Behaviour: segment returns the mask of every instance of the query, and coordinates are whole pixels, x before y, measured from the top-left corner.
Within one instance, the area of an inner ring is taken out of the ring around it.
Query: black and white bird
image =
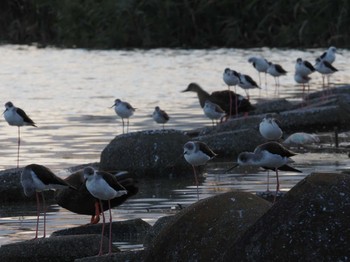
[[[40,203],[39,194],[41,194],[42,199],[43,203],[44,221],[44,232],[43,237],[46,238],[46,213],[45,200],[43,192],[45,191],[66,188],[71,188],[76,191],[76,188],[54,174],[51,170],[46,167],[42,165],[35,164],[31,164],[24,167],[21,176],[21,183],[24,190],[24,194],[28,197],[30,197],[36,194],[37,208],[37,219],[35,239],[39,238],[38,237],[38,233],[40,210]]]
[[[279,127],[278,122],[271,114],[267,114],[266,117],[263,118],[259,125],[259,131],[262,136],[266,139],[272,141],[277,141],[282,137],[283,133],[282,129]]]
[[[197,188],[197,195],[199,199],[198,186],[199,185],[195,167],[204,165],[210,160],[214,158],[214,157],[218,155],[212,151],[209,147],[209,146],[202,142],[198,141],[190,141],[185,144],[183,148],[184,150],[183,154],[185,159],[188,163],[192,165],[193,170],[195,179],[195,181]]]
[[[325,61],[331,64],[335,61],[336,57],[337,50],[336,47],[332,46],[328,48],[327,51],[322,54],[319,58],[323,61]]]
[[[279,77],[287,74],[287,72],[281,65],[277,64],[276,64],[269,62],[269,68],[267,69],[267,73],[274,77],[275,81],[275,94],[279,95],[278,94],[278,93],[280,85]]]
[[[310,88],[309,82],[311,79],[311,77],[307,75],[303,75],[296,73],[294,75],[294,79],[296,83],[301,84],[303,88],[302,90],[303,94],[303,98],[305,98],[305,90],[306,84],[308,88],[307,90],[307,94],[309,94]]]
[[[13,103],[9,101],[5,105],[5,110],[3,113],[5,119],[9,125],[18,127],[18,139],[17,160],[17,169],[19,166],[19,161],[20,141],[20,127],[23,126],[27,125],[31,126],[36,127],[36,125],[32,119],[25,113],[25,111],[20,108],[16,107],[15,107]]]
[[[99,255],[102,255],[103,251],[103,240],[105,224],[105,219],[102,201],[104,200],[108,202],[108,206],[110,218],[109,233],[109,256],[112,252],[112,222],[111,203],[110,203],[112,199],[120,197],[128,194],[127,190],[122,186],[118,182],[116,178],[112,174],[105,172],[97,171],[92,167],[85,167],[83,173],[84,171],[84,176],[87,190],[89,191],[92,196],[99,200],[103,221],[102,229]]]
[[[332,64],[325,60],[323,60],[317,57],[315,66],[316,71],[320,73],[322,75],[323,87],[325,87],[325,78],[327,75],[327,80],[328,88],[330,84],[329,79],[330,75],[338,71]]]
[[[298,75],[303,76],[307,76],[315,72],[315,68],[314,67],[311,63],[307,61],[302,59],[303,58],[297,58],[295,66],[295,74]]]
[[[276,141],[272,141],[260,145],[255,148],[254,152],[243,152],[238,155],[237,165],[242,166],[254,166],[272,170],[276,172],[276,179],[277,183],[276,190],[276,195],[280,190],[280,186],[278,170],[285,171],[298,172],[302,172],[288,165],[294,162],[291,157],[297,155]]]
[[[249,95],[249,89],[260,89],[260,88],[254,80],[248,75],[243,74],[239,73],[236,72],[239,78],[239,82],[238,84],[246,93],[247,98],[248,102],[250,98]]]
[[[90,224],[96,224],[99,222],[102,211],[103,210],[105,211],[109,209],[108,205],[108,201],[102,200],[103,208],[101,209],[99,200],[91,195],[87,189],[85,184],[84,173],[83,168],[73,173],[63,180],[78,189],[67,188],[56,190],[55,195],[55,199],[58,205],[70,211],[78,214],[87,215],[91,216]],[[110,204],[111,208],[122,205],[126,201],[131,197],[138,193],[138,188],[136,182],[128,172],[123,171],[115,174],[112,174],[120,185],[127,190],[127,194],[111,199]]]
[[[232,94],[230,91],[230,87],[233,86],[234,86],[234,93],[237,94],[236,89],[236,87],[239,82],[239,78],[236,72],[235,71],[230,69],[231,68],[226,68],[224,71],[223,75],[223,79],[225,83],[228,87],[229,93],[229,97],[230,101],[229,102],[230,104],[229,117],[231,116],[232,108],[232,98],[233,100]],[[238,103],[237,101],[238,97],[237,95],[233,98],[235,98],[235,102],[236,110],[235,108],[236,114],[236,118],[238,114]]]
[[[212,101],[207,100],[205,103],[203,110],[205,115],[206,116],[210,119],[212,120],[213,127],[214,125],[214,120],[217,120],[215,121],[222,119],[225,115],[226,117],[226,112],[222,109],[218,105],[211,102]]]
[[[114,108],[117,115],[122,118],[123,134],[124,132],[124,127],[125,125],[124,120],[126,117],[127,121],[127,131],[126,131],[128,134],[129,124],[129,119],[134,113],[136,109],[133,107],[127,102],[121,101],[120,99],[116,99],[114,103],[115,104],[111,106],[114,107]]]
[[[163,110],[161,110],[159,106],[156,106],[154,111],[152,115],[153,120],[157,123],[162,124],[164,130],[164,124],[168,122],[170,118],[168,114]]]
[[[264,73],[265,75],[265,88],[267,85],[267,80],[266,78],[267,70],[269,66],[269,62],[265,58],[259,57],[250,57],[248,60],[248,62],[252,64],[254,68],[258,71],[259,79],[259,86],[261,86],[261,78],[260,73]]]

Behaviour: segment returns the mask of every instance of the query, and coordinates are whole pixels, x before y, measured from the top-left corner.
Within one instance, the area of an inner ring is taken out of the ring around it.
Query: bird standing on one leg
[[[17,169],[19,166],[19,161],[20,141],[20,127],[26,125],[28,125],[36,127],[36,126],[33,120],[29,118],[25,112],[20,108],[14,106],[12,102],[8,101],[5,105],[5,111],[3,112],[5,120],[7,121],[9,125],[18,127],[18,140],[17,161]]]
[[[37,217],[36,234],[34,239],[38,239],[38,231],[40,211],[40,206],[39,193],[41,193],[42,198],[43,202],[44,220],[44,233],[43,237],[46,238],[46,213],[45,200],[44,196],[43,191],[67,188],[69,187],[73,189],[77,189],[62,179],[58,177],[49,169],[44,166],[35,164],[31,164],[26,166],[23,170],[21,176],[21,182],[24,192],[26,196],[31,197],[35,192],[37,203]]]
[[[103,219],[102,231],[101,235],[100,250],[98,255],[102,255],[103,241],[105,222],[105,217],[103,211],[103,207],[102,200],[108,201],[108,206],[110,218],[109,235],[109,256],[112,252],[112,219],[111,206],[110,201],[115,198],[120,197],[128,193],[126,189],[119,184],[115,177],[111,174],[106,172],[96,171],[91,167],[85,167],[84,170],[84,177],[86,181],[86,187],[92,196],[99,200],[100,204],[101,211]]]
[[[197,196],[199,200],[199,196],[198,187],[199,185],[195,167],[203,165],[216,156],[217,156],[205,143],[197,141],[188,141],[184,146],[184,157],[187,162],[192,165],[193,171],[194,173],[195,181],[197,188]]]

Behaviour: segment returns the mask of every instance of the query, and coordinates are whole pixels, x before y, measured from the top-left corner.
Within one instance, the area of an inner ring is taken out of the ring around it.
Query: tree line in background
[[[324,47],[332,45],[347,48],[350,42],[350,18],[349,9],[350,1],[346,0],[242,0],[238,1],[232,0],[213,1],[209,0],[2,0],[0,4],[0,43],[26,44],[37,43],[41,45],[53,45],[61,47],[74,47],[104,49],[117,48],[144,48],[167,47],[194,48],[227,47],[237,47],[241,48],[266,46],[271,47]]]

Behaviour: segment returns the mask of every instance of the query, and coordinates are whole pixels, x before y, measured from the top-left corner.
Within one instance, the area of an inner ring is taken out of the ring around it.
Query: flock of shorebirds
[[[38,209],[40,205],[39,194],[41,193],[42,199],[45,206],[43,191],[67,188],[73,191],[79,191],[83,187],[86,195],[85,200],[90,197],[87,211],[81,211],[78,206],[82,205],[83,200],[67,200],[61,205],[74,212],[92,215],[91,223],[97,223],[101,213],[103,218],[102,234],[103,238],[105,222],[104,211],[108,209],[110,214],[109,241],[109,255],[112,251],[111,237],[112,219],[111,208],[126,200],[129,193],[127,186],[123,185],[115,176],[109,173],[96,170],[91,167],[86,167],[78,178],[64,180],[56,176],[51,170],[44,166],[35,164],[25,166],[21,175],[21,182],[26,196],[36,195]],[[250,103],[248,89],[260,88],[251,77],[226,68],[223,74],[223,80],[228,85],[228,90],[214,92],[210,95],[197,84],[191,83],[184,92],[196,92],[205,115],[213,121],[241,113],[248,112],[254,108]],[[285,171],[302,172],[290,166],[294,161],[290,158],[296,154],[278,142],[281,138],[283,133],[276,120],[271,115],[267,115],[260,124],[259,129],[260,133],[268,142],[256,147],[254,152],[243,152],[239,155],[235,166],[255,166],[275,171],[277,180],[276,196],[280,189],[279,176],[278,171]],[[317,58],[315,66],[299,57],[296,62],[294,79],[297,83],[306,84],[310,79],[309,75],[317,70],[322,76],[329,75],[337,71],[332,65],[335,59],[336,47],[330,47],[324,54]],[[188,141],[183,148],[183,154],[186,161],[192,166],[198,191],[198,181],[195,167],[204,165],[217,155],[205,143],[196,141]],[[21,108],[15,107],[12,102],[6,102],[4,116],[9,125],[18,127],[18,138],[17,167],[19,167],[20,133],[20,127],[26,125],[37,127],[34,122]],[[271,74],[275,79],[277,88],[279,83],[278,77],[287,73],[281,66],[272,63],[261,57],[252,57],[248,60],[259,73]],[[113,106],[116,113],[122,120],[124,134],[125,120],[126,118],[126,132],[128,132],[129,120],[136,110],[127,102],[116,99]],[[152,115],[155,122],[164,125],[169,119],[168,114],[157,106]],[[317,143],[317,137],[302,133],[294,139]],[[246,91],[246,98],[230,90],[230,86],[239,86]],[[35,239],[38,238],[39,217],[40,213],[38,210]],[[45,234],[45,207],[43,207],[44,213],[44,238]],[[103,253],[101,240],[99,256]],[[133,187],[131,196],[138,190]],[[79,179],[79,183],[75,184],[71,181]],[[112,201],[124,197],[123,201]],[[73,206],[70,202],[75,202]]]

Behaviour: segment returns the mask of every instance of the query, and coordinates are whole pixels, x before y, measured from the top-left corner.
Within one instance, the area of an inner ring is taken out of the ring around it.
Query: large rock
[[[224,159],[229,159],[233,161],[236,156],[240,153],[244,151],[253,151],[260,144],[266,142],[259,132],[255,127],[250,129],[241,129],[233,131],[223,132],[201,136],[197,137],[196,139],[209,145],[214,152],[218,154],[217,159],[223,158]]]
[[[270,208],[270,203],[249,193],[241,192],[229,192],[219,195],[201,200],[178,213],[175,217],[173,221],[166,225],[146,251],[145,257],[145,261],[217,261],[217,259],[226,249],[229,244],[233,242],[263,214]]]
[[[349,229],[350,207],[349,209],[350,197],[350,176],[345,174],[321,173],[316,173],[308,176],[295,186],[278,202],[235,242],[231,242],[225,252],[223,261],[345,261],[349,260],[350,233]]]
[[[100,246],[101,236],[99,235],[82,235],[78,236],[63,236],[51,238],[42,238],[35,240],[30,240],[12,244],[2,245],[0,249],[0,260],[3,262],[26,261],[40,262],[45,261],[74,261],[74,259],[90,256],[94,256],[98,254]],[[108,251],[108,238],[103,238],[103,250],[106,254]]]
[[[133,220],[121,221],[117,221],[112,223],[112,240],[116,242],[137,242],[142,243],[146,234],[150,229],[151,225],[141,219],[131,219]],[[101,234],[102,228],[102,223],[98,223],[100,224],[89,225],[69,228],[61,230],[56,231],[51,234],[51,237],[55,237],[67,235],[76,235],[97,234]],[[109,237],[109,222],[106,222],[104,236]],[[106,213],[108,218],[107,212]]]
[[[168,176],[189,174],[193,174],[191,167],[184,159],[183,154],[183,145],[191,139],[180,131],[170,130],[155,130],[153,131],[145,131],[126,134],[118,136],[111,141],[103,151],[101,155],[100,166],[100,170],[126,170],[138,176]]]

